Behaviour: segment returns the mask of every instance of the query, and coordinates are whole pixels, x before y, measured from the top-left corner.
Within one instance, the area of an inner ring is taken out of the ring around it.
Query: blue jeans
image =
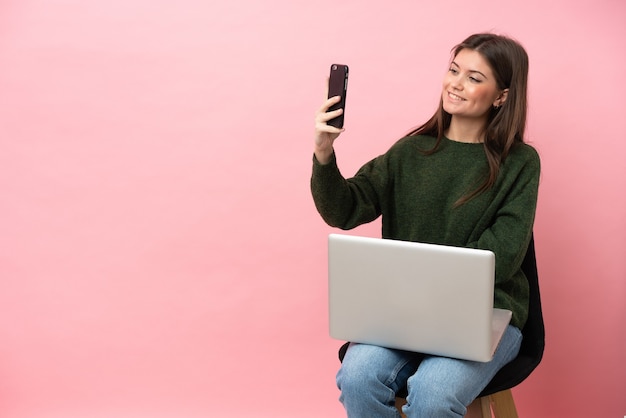
[[[408,418],[425,417],[463,417],[469,405],[487,385],[499,369],[516,357],[519,351],[522,339],[522,335],[519,329],[510,325],[505,332],[492,360],[485,363],[427,355],[363,344],[350,344],[337,376],[337,384],[341,392],[340,400],[343,404],[349,418],[375,417],[380,418],[400,418],[395,405],[396,392],[406,388],[408,392],[407,403],[402,409]]]

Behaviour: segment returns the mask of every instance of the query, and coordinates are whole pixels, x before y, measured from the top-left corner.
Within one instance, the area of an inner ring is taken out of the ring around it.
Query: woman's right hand
[[[329,108],[340,101],[340,96],[335,96],[323,102],[325,103],[317,110],[315,117],[315,146],[314,153],[319,163],[326,164],[330,161],[333,153],[333,143],[344,130],[328,125],[328,121],[342,114],[344,109],[339,109],[329,112]]]

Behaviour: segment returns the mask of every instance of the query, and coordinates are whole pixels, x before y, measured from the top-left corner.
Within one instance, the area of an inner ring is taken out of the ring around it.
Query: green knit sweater
[[[329,225],[343,229],[351,229],[359,225],[370,222],[382,215],[382,238],[439,244],[492,250],[496,256],[496,269],[494,306],[513,311],[512,324],[520,328],[525,324],[528,312],[528,283],[520,267],[531,236],[537,200],[540,167],[539,154],[528,144],[517,144],[501,166],[497,180],[493,187],[460,206],[454,207],[455,201],[478,188],[488,173],[488,164],[483,145],[458,142],[444,138],[438,150],[433,155],[425,155],[422,151],[432,149],[436,139],[426,136],[411,136],[399,140],[387,152],[364,165],[353,178],[345,179],[339,171],[334,154],[330,164],[321,165],[314,157],[311,185],[312,194],[319,213]]]

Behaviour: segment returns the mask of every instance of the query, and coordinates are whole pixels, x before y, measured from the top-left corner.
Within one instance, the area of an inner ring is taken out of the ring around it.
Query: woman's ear
[[[498,96],[494,102],[493,101],[493,106],[497,108],[501,106],[505,103],[508,96],[509,89],[504,89]]]

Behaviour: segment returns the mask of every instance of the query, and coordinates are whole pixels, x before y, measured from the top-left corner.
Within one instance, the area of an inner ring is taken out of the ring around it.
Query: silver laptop
[[[335,234],[329,234],[329,299],[330,333],[332,338],[449,357],[485,362],[490,360],[511,318],[511,311],[493,308],[495,255],[490,251],[411,242]]]

